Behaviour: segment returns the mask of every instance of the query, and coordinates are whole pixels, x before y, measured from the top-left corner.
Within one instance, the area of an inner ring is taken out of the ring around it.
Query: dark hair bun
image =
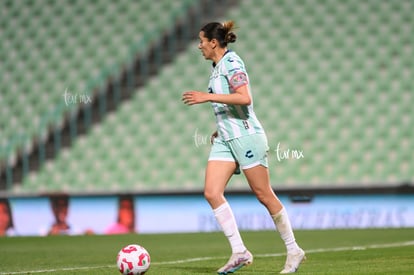
[[[237,37],[235,33],[234,32],[230,32],[226,34],[225,38],[225,42],[228,43],[234,43],[236,41]]]

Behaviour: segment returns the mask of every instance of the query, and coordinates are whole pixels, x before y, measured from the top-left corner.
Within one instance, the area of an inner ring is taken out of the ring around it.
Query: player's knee
[[[204,190],[204,198],[208,201],[214,200],[215,196],[216,197],[215,193],[210,190]]]
[[[267,194],[263,192],[259,192],[255,194],[257,195],[256,196],[259,202],[265,206],[267,206],[273,202],[274,201],[274,197]]]
[[[209,202],[213,202],[219,199],[223,196],[223,193],[218,191],[219,190],[205,189],[204,191],[204,195],[205,199]]]

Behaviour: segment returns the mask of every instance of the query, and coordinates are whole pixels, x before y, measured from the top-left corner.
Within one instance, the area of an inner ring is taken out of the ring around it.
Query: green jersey
[[[243,136],[259,133],[264,133],[263,127],[255,115],[253,108],[253,102],[249,105],[231,105],[213,102],[212,105],[216,118],[218,137],[224,140],[229,140]],[[233,93],[240,87],[244,85],[249,85],[248,89],[250,94],[250,85],[248,75],[243,61],[234,51],[227,51],[223,57],[218,63],[213,65],[208,88],[209,93],[222,94],[229,94]]]

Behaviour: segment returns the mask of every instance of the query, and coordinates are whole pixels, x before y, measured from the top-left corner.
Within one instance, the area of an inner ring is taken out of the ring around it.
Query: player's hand
[[[187,105],[193,105],[203,103],[209,101],[209,94],[204,92],[196,91],[186,91],[188,92],[184,92],[182,96],[182,101]]]

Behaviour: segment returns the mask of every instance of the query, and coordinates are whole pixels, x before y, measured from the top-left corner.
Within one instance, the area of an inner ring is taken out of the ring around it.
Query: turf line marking
[[[324,248],[318,249],[309,249],[305,250],[305,253],[308,254],[318,253],[331,252],[347,251],[360,250],[374,249],[383,248],[402,247],[407,246],[414,246],[414,239],[413,241],[409,241],[398,243],[378,244],[363,246],[362,246],[340,247],[323,249]],[[287,254],[285,253],[277,253],[273,254],[258,254],[254,256],[261,257],[275,257],[284,256]]]
[[[317,253],[329,252],[344,251],[361,250],[381,248],[401,247],[404,246],[414,246],[414,240],[410,241],[395,243],[382,244],[378,244],[363,246],[342,247],[322,249],[310,249],[304,251],[308,254]],[[185,263],[191,262],[204,261],[216,259],[226,259],[229,257],[201,257],[199,258],[192,258],[174,261],[159,262],[151,263],[153,265],[167,265]],[[274,253],[270,254],[255,254],[254,257],[278,257],[285,256],[287,253]]]
[[[306,254],[329,252],[361,250],[383,248],[387,248],[409,246],[414,246],[414,240],[405,242],[382,244],[377,244],[362,246],[340,247],[335,248],[319,249],[313,249],[305,250]],[[106,265],[104,266],[78,267],[72,267],[55,269],[33,270],[29,271],[9,272],[0,272],[0,275],[15,275],[22,274],[45,273],[50,273],[66,271],[72,271],[89,270],[105,268],[115,268],[117,265]],[[196,258],[191,258],[180,260],[173,261],[157,262],[151,263],[151,265],[169,265],[176,264],[193,262],[197,262],[220,259],[227,259],[227,257],[200,257]],[[287,253],[274,253],[270,254],[256,254],[255,257],[278,257],[285,256]]]
[[[104,266],[82,267],[73,267],[54,269],[34,270],[28,271],[8,272],[1,272],[0,275],[10,275],[23,274],[42,273],[50,273],[66,271],[73,271],[88,270],[106,268],[114,268],[114,265],[106,265]]]

